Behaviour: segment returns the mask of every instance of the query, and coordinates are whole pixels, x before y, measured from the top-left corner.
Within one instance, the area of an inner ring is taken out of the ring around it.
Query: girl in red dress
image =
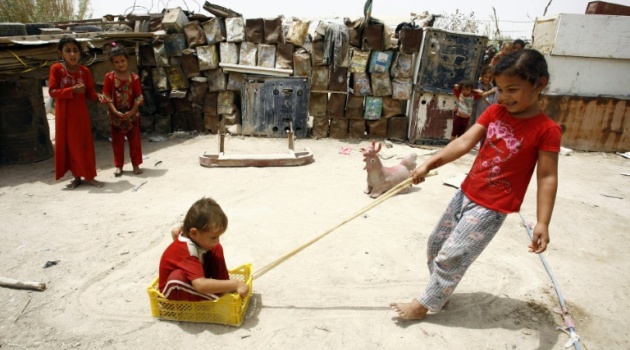
[[[134,174],[143,174],[139,166],[142,162],[142,155],[140,129],[138,121],[139,117],[138,107],[143,103],[143,98],[140,80],[137,74],[128,71],[128,54],[123,48],[113,43],[109,55],[110,59],[115,69],[105,75],[103,90],[107,104],[108,102],[112,145],[114,154],[115,176],[121,176],[124,163],[124,148],[125,136],[128,141],[131,161]]]
[[[69,169],[75,179],[66,187],[73,189],[84,183],[97,187],[102,187],[103,183],[96,180],[95,152],[90,119],[86,99],[101,100],[102,96],[95,91],[95,85],[89,69],[79,63],[81,56],[80,44],[74,38],[64,37],[58,42],[58,50],[62,58],[62,62],[51,65],[49,76],[49,95],[55,99],[55,176],[57,180],[64,176]]]

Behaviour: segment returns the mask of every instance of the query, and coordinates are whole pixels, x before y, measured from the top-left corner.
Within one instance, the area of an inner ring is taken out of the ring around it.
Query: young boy
[[[244,298],[250,289],[246,283],[236,280],[230,280],[226,266],[222,247],[219,241],[220,237],[227,229],[228,219],[219,205],[212,198],[202,198],[193,204],[186,214],[182,228],[172,229],[173,242],[166,249],[161,257],[159,271],[159,290],[168,300],[198,301],[218,299],[217,294],[228,292],[237,292]]]
[[[453,89],[456,99],[457,99],[455,109],[455,117],[453,123],[452,131],[450,140],[452,141],[456,138],[464,134],[468,127],[470,118],[473,112],[474,102],[482,97],[483,91],[475,89],[473,89],[473,82],[470,80],[462,80],[459,84],[455,84]]]

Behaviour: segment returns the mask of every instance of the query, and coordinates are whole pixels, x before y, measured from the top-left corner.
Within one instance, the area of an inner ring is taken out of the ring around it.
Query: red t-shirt
[[[187,238],[181,235],[167,247],[161,258],[159,268],[159,290],[162,291],[171,272],[177,269],[184,271],[186,278],[191,282],[196,279],[205,277],[203,266],[203,257],[206,251]]]
[[[538,151],[560,152],[561,129],[556,123],[543,113],[530,118],[521,119],[512,117],[505,107],[499,104],[495,104],[488,107],[484,113],[480,116],[477,122],[486,128],[486,139],[461,187],[466,196],[476,203],[489,209],[504,213],[510,213],[519,211],[537,162]]]

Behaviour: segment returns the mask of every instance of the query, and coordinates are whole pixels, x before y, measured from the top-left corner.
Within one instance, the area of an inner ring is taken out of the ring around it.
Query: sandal
[[[120,177],[122,174],[122,168],[116,168],[115,173],[114,171],[114,176],[116,177]]]

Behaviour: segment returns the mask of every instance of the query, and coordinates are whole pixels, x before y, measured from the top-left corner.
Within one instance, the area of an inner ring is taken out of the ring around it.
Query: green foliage
[[[450,31],[459,32],[478,34],[479,30],[479,23],[476,19],[473,11],[469,14],[465,14],[457,10],[452,14],[447,14],[443,13],[440,18],[437,19],[433,27]]]
[[[75,20],[80,20],[89,18],[92,14],[89,10],[90,0],[77,0],[78,9],[75,13],[75,0],[2,0],[0,3],[0,22],[38,23],[45,22],[51,22]]]

